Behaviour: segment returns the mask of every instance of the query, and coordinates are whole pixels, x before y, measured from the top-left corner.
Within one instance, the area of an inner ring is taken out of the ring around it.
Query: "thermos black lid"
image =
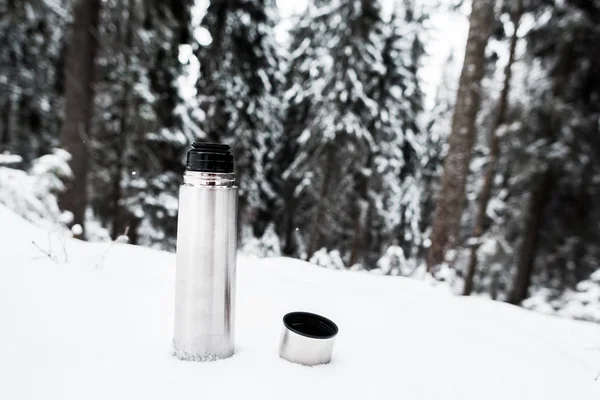
[[[216,173],[234,173],[234,161],[230,146],[225,144],[198,142],[194,142],[191,149],[187,152],[187,159],[186,168],[188,171],[192,171]]]

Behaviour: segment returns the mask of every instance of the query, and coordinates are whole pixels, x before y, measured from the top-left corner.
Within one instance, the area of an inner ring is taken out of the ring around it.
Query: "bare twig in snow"
[[[47,251],[45,250],[41,247],[34,241],[32,239],[32,244],[40,251],[51,260],[56,263],[58,262],[54,256],[52,255],[51,251]],[[40,258],[44,258],[42,257],[37,257]]]
[[[97,263],[95,264],[94,268],[98,268],[98,269],[102,268],[105,259],[107,255],[112,248],[115,244],[116,243],[118,243],[127,242],[122,240],[123,237],[128,238],[127,234],[129,230],[129,226],[127,226],[123,234],[118,236],[118,237],[111,241],[105,251],[101,254],[99,259]]]
[[[64,257],[64,262],[68,264],[68,256],[66,247],[67,247],[66,239],[65,239],[63,230],[62,230],[60,225],[57,222],[56,226],[55,224],[57,233]]]
[[[52,248],[51,232],[47,230],[48,251],[49,254],[53,254]],[[53,258],[55,259],[57,258],[53,255]]]

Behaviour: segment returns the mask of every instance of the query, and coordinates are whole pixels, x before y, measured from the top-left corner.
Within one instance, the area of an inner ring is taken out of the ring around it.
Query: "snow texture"
[[[240,256],[238,270],[236,354],[228,360],[204,363],[182,362],[171,356],[175,261],[173,254],[123,244],[87,243],[70,239],[65,243],[70,263],[53,262],[32,245],[32,239],[43,249],[49,235],[0,206],[0,314],[3,318],[0,333],[0,399],[32,399],[128,399],[287,399],[326,398],[353,399],[538,399],[599,399],[600,383],[594,380],[600,369],[600,326],[546,316],[485,299],[455,297],[415,280],[325,269],[300,261],[283,258],[257,259]],[[293,310],[309,310],[331,317],[340,327],[331,364],[309,368],[289,363],[276,356],[283,314]]]

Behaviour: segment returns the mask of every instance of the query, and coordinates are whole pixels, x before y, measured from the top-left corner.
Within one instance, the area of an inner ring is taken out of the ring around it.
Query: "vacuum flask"
[[[174,329],[173,347],[175,356],[181,360],[206,361],[227,358],[234,354],[234,335],[237,231],[236,226],[237,192],[234,176],[234,162],[229,145],[195,142],[187,155],[186,169],[180,189],[177,239]]]

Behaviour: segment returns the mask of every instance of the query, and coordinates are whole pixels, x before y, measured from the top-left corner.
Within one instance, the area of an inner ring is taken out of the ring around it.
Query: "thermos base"
[[[220,360],[229,358],[234,355],[234,351],[232,350],[217,354],[202,354],[192,353],[183,349],[181,345],[178,345],[177,341],[173,340],[173,351],[172,355],[177,358],[183,361],[203,362],[207,362]]]

